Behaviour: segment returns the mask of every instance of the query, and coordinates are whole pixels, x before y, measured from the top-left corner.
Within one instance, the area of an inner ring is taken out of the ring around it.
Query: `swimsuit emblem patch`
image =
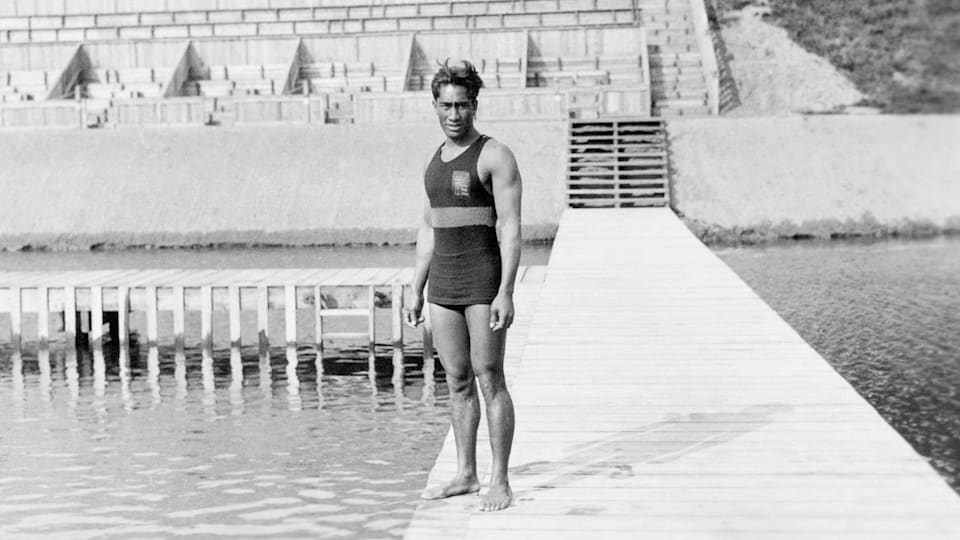
[[[457,171],[453,171],[451,179],[451,184],[453,195],[458,198],[469,198],[470,173],[466,171]]]

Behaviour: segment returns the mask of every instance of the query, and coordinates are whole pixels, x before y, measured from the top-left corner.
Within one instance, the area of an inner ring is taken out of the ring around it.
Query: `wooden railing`
[[[82,42],[133,39],[190,38],[347,34],[381,32],[515,28],[571,27],[629,24],[635,23],[633,10],[626,9],[603,11],[564,11],[524,14],[464,15],[440,15],[389,17],[284,20],[247,22],[213,22],[100,26],[16,29],[0,30],[0,43],[20,43],[73,41]]]
[[[295,123],[318,124],[337,122],[375,123],[417,121],[432,115],[430,95],[425,92],[404,92],[400,93],[340,93],[304,96],[254,96],[226,98],[183,97],[155,99],[115,99],[105,103],[92,100],[57,100],[0,105],[0,127],[94,127],[159,124],[201,125],[221,118],[238,123]],[[648,88],[598,86],[573,89],[538,88],[510,90],[485,90],[481,97],[482,118],[532,120],[625,116],[650,116],[650,93]]]
[[[317,0],[45,0],[4,0],[0,5],[0,16],[45,17],[88,15],[106,15],[140,13],[178,13],[203,11],[214,12],[236,11],[249,13],[290,9],[305,10],[312,9],[347,12],[378,11],[384,13],[444,13],[448,14],[465,13],[488,13],[508,10],[512,12],[524,11],[531,12],[548,5],[557,9],[593,10],[602,9],[612,4],[618,6],[636,4],[636,0],[539,0],[535,1],[515,0],[418,1],[414,0],[385,1],[373,0],[324,0],[323,6],[317,6]]]
[[[41,102],[25,102],[0,105],[0,127],[82,127],[87,125],[85,113],[84,103],[70,100],[53,100]]]

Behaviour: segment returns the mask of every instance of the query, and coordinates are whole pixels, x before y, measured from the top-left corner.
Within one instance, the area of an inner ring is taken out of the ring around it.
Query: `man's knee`
[[[474,375],[472,371],[468,369],[455,371],[447,370],[445,376],[449,390],[455,394],[467,394],[471,393],[475,390]]]
[[[501,392],[506,392],[506,386],[505,377],[502,368],[492,366],[476,370],[476,375],[481,391],[486,399],[493,398]]]

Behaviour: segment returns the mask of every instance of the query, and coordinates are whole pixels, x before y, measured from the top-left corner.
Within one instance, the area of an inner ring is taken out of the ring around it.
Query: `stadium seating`
[[[85,115],[92,114],[102,123],[258,121],[375,121],[378,116],[399,120],[422,114],[422,98],[439,63],[448,58],[471,58],[486,83],[484,113],[508,116],[551,115],[643,114],[700,111],[706,99],[704,70],[687,0],[18,0],[0,6],[0,107],[19,107],[16,118],[80,118],[79,125],[90,125]],[[27,115],[20,109],[44,102],[48,111],[60,106],[64,113]]]
[[[44,70],[33,70],[29,71],[16,71],[0,72],[0,98],[1,102],[24,101],[37,101],[46,99],[49,91],[49,81],[57,74]]]

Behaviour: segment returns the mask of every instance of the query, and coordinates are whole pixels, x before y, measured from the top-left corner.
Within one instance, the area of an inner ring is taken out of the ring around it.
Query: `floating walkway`
[[[420,504],[405,539],[718,539],[960,539],[960,498],[863,398],[666,208],[566,210],[539,298],[522,300],[537,307],[528,326],[515,333],[512,355],[520,360],[507,371],[517,412],[517,431],[510,465],[516,505],[499,513],[481,513],[476,495]],[[453,440],[449,436],[429,477],[432,484],[451,478],[456,468]],[[479,465],[490,467],[485,421],[481,425]]]
[[[271,316],[282,311],[284,334],[282,342],[288,347],[304,344],[307,336],[298,333],[298,312],[311,311],[315,323],[310,343],[322,352],[324,339],[360,340],[367,343],[372,358],[376,350],[378,312],[389,310],[390,339],[395,363],[402,364],[404,351],[404,326],[401,318],[405,294],[412,277],[412,268],[374,268],[289,269],[207,269],[199,270],[165,269],[41,272],[0,272],[0,314],[9,317],[9,341],[17,351],[23,346],[24,315],[35,317],[35,345],[45,350],[56,337],[67,348],[90,345],[95,351],[103,347],[105,325],[122,351],[128,347],[131,333],[130,312],[141,312],[145,321],[139,331],[148,347],[155,347],[161,339],[171,339],[179,351],[186,347],[187,312],[199,312],[200,347],[208,354],[214,347],[213,322],[215,312],[225,312],[229,318],[229,342],[232,349],[241,347],[242,312],[256,312],[257,341],[263,355],[277,339],[270,336]],[[520,284],[537,284],[542,282],[546,270],[539,266],[522,266],[517,275]],[[327,323],[333,318],[359,320],[360,329],[349,331],[331,331]],[[424,327],[423,354],[428,357],[433,354],[428,329]],[[161,313],[172,315],[172,324],[160,324]],[[161,336],[162,329],[173,335]]]

